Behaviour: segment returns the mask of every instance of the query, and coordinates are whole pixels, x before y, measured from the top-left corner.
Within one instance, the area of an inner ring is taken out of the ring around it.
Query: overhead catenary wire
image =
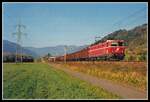
[[[145,15],[141,15],[143,16],[140,16],[133,20],[125,24],[124,23],[124,27],[126,27],[130,25],[130,24],[134,24],[135,22],[136,21],[140,19],[141,18],[145,17]]]
[[[145,7],[133,13],[122,19],[113,24],[114,25],[119,24],[125,21],[125,20],[129,20],[129,18],[135,17],[136,14],[140,14],[138,13],[141,12],[145,10]]]
[[[136,18],[135,14],[136,15],[142,14],[140,13],[144,11],[145,11],[146,8],[144,8],[146,7],[142,8],[131,14],[116,22],[111,25],[110,27],[106,28],[106,30],[111,28],[111,29],[115,27],[117,26],[115,25],[119,25],[122,26],[120,25],[124,23],[122,22],[129,21],[129,19],[134,18]],[[101,38],[103,38],[106,34],[106,33],[102,33],[104,34],[101,34]],[[126,24],[124,24],[124,25],[128,26],[126,25],[131,23],[130,22]],[[110,32],[108,33],[107,34],[110,34]],[[110,31],[112,32],[114,31]],[[124,26],[124,27],[125,27],[126,26]]]
[[[115,28],[118,24],[120,27],[120,29],[124,28],[125,30],[125,27],[130,26],[128,25],[132,24],[138,20],[141,20],[139,19],[145,16],[144,14],[143,16],[144,10],[146,14],[146,8],[144,7],[145,8],[141,8],[129,15],[121,19],[114,23],[109,27],[106,28],[106,31],[110,29]],[[114,29],[114,31],[108,32],[98,35],[98,34],[95,36],[94,37],[96,43],[97,39],[97,38],[102,39],[108,34],[110,34],[118,29]],[[91,39],[90,37],[88,40]],[[142,13],[142,17],[141,15]]]

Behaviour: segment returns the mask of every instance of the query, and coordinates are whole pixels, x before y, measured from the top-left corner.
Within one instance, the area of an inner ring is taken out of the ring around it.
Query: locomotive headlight
[[[119,51],[119,48],[117,48],[116,51]]]
[[[106,53],[108,53],[108,50],[106,50]]]

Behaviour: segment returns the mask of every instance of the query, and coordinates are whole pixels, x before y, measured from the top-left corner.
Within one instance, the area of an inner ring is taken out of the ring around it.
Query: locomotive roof
[[[106,40],[106,41],[98,43],[99,44],[95,44],[88,47],[89,48],[95,46],[97,46],[103,44],[107,42],[124,42],[124,40]]]
[[[124,42],[124,40],[108,40],[105,42],[112,42],[117,41]]]

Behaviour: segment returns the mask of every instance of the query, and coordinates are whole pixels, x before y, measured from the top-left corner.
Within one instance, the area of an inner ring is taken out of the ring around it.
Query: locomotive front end
[[[124,59],[125,55],[125,47],[126,49],[124,42],[124,40],[115,40],[111,42],[109,48],[108,47],[109,53],[109,58],[113,59],[122,60]]]

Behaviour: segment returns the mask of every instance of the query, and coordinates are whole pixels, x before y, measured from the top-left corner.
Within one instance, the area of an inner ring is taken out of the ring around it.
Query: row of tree
[[[17,55],[17,58],[15,54],[9,54],[7,55],[3,55],[3,62],[17,62],[15,61],[20,62],[21,62],[21,55]],[[32,56],[26,55],[22,55],[22,62],[34,62],[34,58]]]

